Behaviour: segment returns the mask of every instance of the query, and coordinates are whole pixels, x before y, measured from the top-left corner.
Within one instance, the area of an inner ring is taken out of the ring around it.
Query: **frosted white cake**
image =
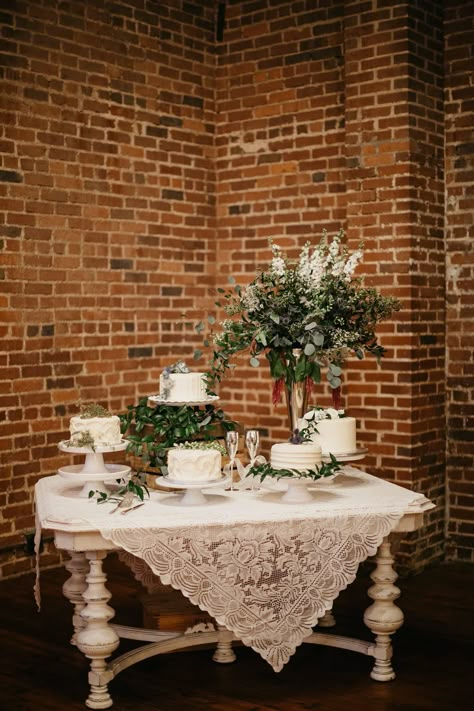
[[[118,444],[122,442],[122,437],[120,429],[120,421],[119,416],[113,416],[106,417],[89,417],[75,416],[70,419],[70,440],[72,444],[76,443],[80,446],[81,435],[88,433],[96,446],[109,446]]]
[[[323,455],[331,453],[335,455],[340,454],[351,453],[356,451],[356,422],[355,418],[349,417],[320,420],[317,424],[318,433],[313,433],[311,437],[312,441],[320,445]]]
[[[172,449],[168,452],[167,462],[168,470],[168,478],[176,481],[193,483],[200,482],[214,481],[221,478],[222,456],[220,452],[215,449],[188,449],[176,447]]]
[[[272,445],[270,456],[271,466],[275,469],[295,469],[299,471],[305,471],[312,469],[321,464],[321,447],[315,443],[309,442],[298,444],[293,444],[289,442],[285,442]]]
[[[187,373],[171,373],[167,375],[160,375],[160,395],[163,399],[180,402],[198,402],[207,400],[208,398],[204,377],[205,373],[192,372]]]

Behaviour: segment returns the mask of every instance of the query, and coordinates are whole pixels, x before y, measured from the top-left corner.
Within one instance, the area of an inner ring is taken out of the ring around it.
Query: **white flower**
[[[280,256],[276,256],[272,259],[271,266],[271,272],[276,276],[280,277],[284,276],[286,269],[286,264],[284,259]]]
[[[346,281],[350,281],[351,278],[357,266],[363,255],[362,250],[359,249],[352,254],[347,261],[344,267],[343,271]]]
[[[249,311],[255,311],[260,306],[260,302],[258,296],[256,295],[254,285],[250,284],[244,289],[242,297],[242,302],[245,308]]]

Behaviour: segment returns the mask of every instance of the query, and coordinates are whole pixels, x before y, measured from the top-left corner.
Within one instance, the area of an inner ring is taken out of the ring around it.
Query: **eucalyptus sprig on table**
[[[319,467],[315,465],[314,469],[301,471],[296,469],[274,469],[269,462],[253,466],[247,473],[246,476],[252,476],[259,477],[261,481],[268,477],[280,479],[281,478],[308,478],[315,481],[323,478],[327,478],[334,475],[336,472],[340,471],[342,467],[333,454],[330,454],[330,462],[322,463]]]
[[[117,485],[119,485],[119,488],[109,494],[105,492],[94,490],[89,491],[88,497],[90,498],[97,497],[97,503],[121,502],[128,493],[132,493],[144,502],[145,494],[149,499],[150,495],[149,490],[146,484],[144,472],[137,472],[132,475],[128,481],[122,478],[116,480]]]

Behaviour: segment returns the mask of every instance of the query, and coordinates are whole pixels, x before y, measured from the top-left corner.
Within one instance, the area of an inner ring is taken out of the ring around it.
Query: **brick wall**
[[[185,333],[181,312],[196,316],[195,305],[205,302],[208,275],[214,273],[215,179],[213,157],[214,135],[214,3],[97,2],[38,0],[2,4],[0,56],[2,71],[0,198],[2,203],[0,226],[2,270],[2,369],[1,406],[2,467],[0,477],[0,548],[21,546],[24,531],[33,529],[32,488],[39,477],[54,473],[59,464],[71,464],[71,458],[58,454],[57,443],[67,434],[69,419],[79,398],[101,402],[117,413],[155,389],[160,370],[177,351],[185,357],[192,353],[192,335]],[[12,552],[3,566],[4,575],[30,568],[32,559],[15,560]]]
[[[244,283],[252,276],[256,262],[268,262],[268,236],[295,254],[308,238],[321,235],[323,226],[334,232],[342,224],[354,249],[364,240],[366,282],[400,298],[404,310],[379,330],[389,353],[381,368],[368,360],[349,370],[344,379],[344,402],[348,412],[358,418],[360,442],[371,450],[363,465],[370,471],[418,489],[438,502],[428,526],[404,545],[400,556],[414,566],[442,556],[444,540],[444,502],[445,436],[443,177],[444,122],[443,111],[443,47],[441,3],[415,2],[407,4],[345,2],[328,3],[230,3],[225,38],[218,55],[217,202],[219,251],[223,274],[231,273]],[[224,389],[242,419],[250,425],[256,411],[270,432],[269,441],[287,436],[284,405],[276,409],[270,405],[268,376],[243,364]],[[318,405],[329,402],[328,387],[323,383],[315,397]]]
[[[56,451],[78,399],[97,400],[118,412],[156,388],[159,371],[178,354],[188,361],[200,337],[187,324],[213,308],[213,284],[225,285],[230,274],[243,284],[253,277],[256,265],[268,263],[268,237],[295,255],[307,239],[345,227],[351,248],[364,239],[367,282],[401,299],[404,308],[379,331],[389,352],[380,369],[368,360],[349,368],[344,381],[344,405],[359,421],[359,440],[370,449],[364,468],[424,492],[439,504],[423,531],[403,542],[401,564],[412,569],[442,557],[446,520],[444,493],[446,388],[449,408],[450,555],[468,558],[472,549],[472,510],[470,396],[470,337],[465,325],[471,307],[469,259],[472,193],[472,10],[467,2],[298,1],[228,1],[222,39],[216,32],[217,1],[192,2],[22,0],[11,9],[2,5],[0,175],[2,288],[2,448],[0,545],[5,576],[31,568],[32,559],[14,551],[32,525],[32,487],[38,478],[71,461]],[[267,428],[263,446],[286,436],[285,406],[271,407],[270,382],[264,368],[252,369],[243,358],[236,374],[227,379],[221,393],[225,409],[244,424]],[[444,202],[445,198],[449,277],[445,280]],[[447,326],[448,359],[445,366],[445,283],[448,289]],[[329,403],[329,391],[322,385],[317,397],[320,404]],[[443,172],[446,140],[446,194]],[[55,562],[48,551],[43,563]]]
[[[449,499],[448,528],[449,555],[464,560],[473,560],[474,544],[474,524],[472,518],[474,499],[474,406],[473,332],[474,304],[473,290],[474,264],[473,255],[474,171],[474,93],[472,83],[474,59],[473,52],[474,13],[472,3],[450,1],[445,4],[445,72],[446,178],[446,248],[447,266],[446,279],[447,301],[447,430],[448,452],[447,467]]]

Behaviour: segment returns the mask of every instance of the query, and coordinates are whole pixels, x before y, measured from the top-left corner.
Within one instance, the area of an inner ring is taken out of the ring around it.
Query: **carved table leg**
[[[400,628],[403,623],[404,617],[402,611],[392,602],[400,596],[400,589],[393,584],[398,577],[392,566],[394,561],[390,549],[390,543],[387,537],[379,547],[376,557],[376,567],[370,577],[375,584],[369,588],[368,595],[375,601],[365,610],[364,621],[367,626],[376,636],[374,650],[375,664],[370,676],[377,681],[387,681],[396,677],[391,664],[392,650],[390,635]]]
[[[318,627],[328,628],[336,626],[336,621],[333,614],[332,609],[330,609],[320,618],[319,618],[317,623]]]
[[[85,605],[83,594],[87,588],[86,577],[89,570],[89,565],[83,552],[67,551],[71,557],[65,564],[66,569],[72,574],[65,582],[62,589],[64,596],[74,605],[73,619],[72,617],[74,632],[71,640],[71,644],[76,645],[76,636],[79,631],[84,628],[85,624],[84,620],[80,617],[80,613],[84,609]]]
[[[213,660],[220,663],[230,663],[236,660],[236,656],[232,649],[232,640],[233,636],[232,633],[223,626],[216,623],[218,632],[218,637],[216,649],[213,656]]]
[[[90,571],[86,579],[87,587],[83,595],[85,606],[81,613],[85,626],[77,632],[76,639],[77,647],[91,660],[91,666],[89,674],[90,694],[85,703],[89,708],[102,709],[110,707],[112,703],[107,686],[113,675],[105,661],[119,645],[119,638],[113,627],[107,623],[114,617],[114,611],[107,603],[111,596],[105,585],[107,579],[102,567],[102,562],[108,553],[102,551],[85,553],[90,563]]]

